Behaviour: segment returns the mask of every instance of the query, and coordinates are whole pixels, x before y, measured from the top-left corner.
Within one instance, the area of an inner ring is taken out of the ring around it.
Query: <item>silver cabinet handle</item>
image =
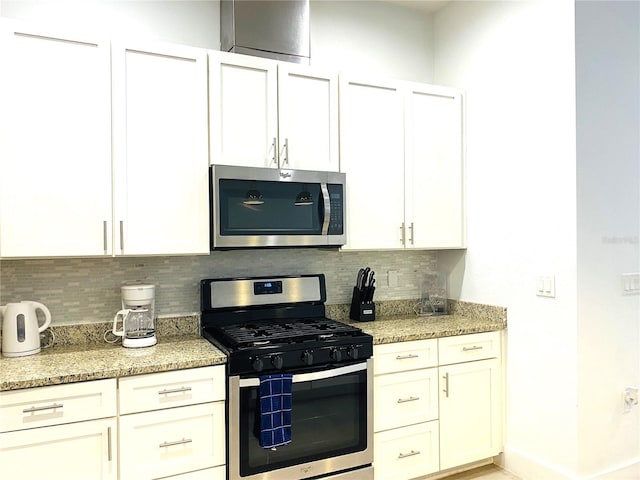
[[[104,254],[107,255],[108,251],[108,245],[107,226],[107,220],[103,220],[103,238]]]
[[[164,448],[178,445],[191,443],[194,440],[190,439],[183,438],[182,440],[167,442],[166,441],[160,444],[159,443],[159,448]]]
[[[409,453],[401,453],[398,455],[398,459],[401,459],[413,456],[418,455],[422,452],[418,451],[411,450]]]
[[[112,460],[112,428],[108,427],[107,431],[108,449],[108,461],[111,462]]]
[[[417,401],[421,398],[419,397],[415,397],[411,396],[408,398],[404,398],[406,399],[400,398],[397,401],[398,405],[399,404],[408,402]]]
[[[465,352],[468,351],[479,350],[483,349],[483,346],[473,346],[471,347],[463,347],[463,349],[461,349]]]
[[[415,354],[408,354],[406,355],[398,355],[396,356],[396,360],[400,360],[411,359],[419,358],[419,355]]]
[[[278,153],[277,148],[277,140],[275,136],[273,139],[272,146],[273,154],[272,159],[272,163],[279,167]]]
[[[406,244],[405,227],[405,222],[402,222],[400,229],[401,229],[401,241],[402,245],[404,245]]]
[[[288,147],[288,138],[285,138],[283,150],[284,154],[283,156],[282,167],[283,167],[286,165],[284,164],[289,165],[288,154],[289,156]]]
[[[32,407],[24,409],[23,408],[23,413],[32,413],[40,411],[62,408],[63,408],[63,404],[53,403],[53,404],[45,406],[36,407]]]
[[[414,222],[411,222],[410,227],[409,225],[410,234],[410,238],[409,240],[411,245],[415,244],[414,243]]]
[[[122,253],[124,253],[124,223],[122,220],[119,222],[120,244],[120,248]]]
[[[445,392],[445,397],[448,398],[449,396],[449,373],[447,373],[442,377],[445,381],[445,387],[443,390],[444,394]]]
[[[177,393],[183,393],[191,391],[193,389],[190,387],[179,387],[181,388],[169,389],[164,389],[158,392],[159,395],[163,395]]]

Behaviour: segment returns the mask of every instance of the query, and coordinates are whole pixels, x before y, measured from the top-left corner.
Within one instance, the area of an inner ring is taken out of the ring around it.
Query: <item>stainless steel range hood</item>
[[[220,0],[220,22],[221,50],[305,64],[309,64],[310,54],[309,0]]]

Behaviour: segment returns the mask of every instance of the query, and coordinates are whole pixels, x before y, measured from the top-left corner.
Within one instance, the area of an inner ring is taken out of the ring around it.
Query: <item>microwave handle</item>
[[[323,204],[321,208],[323,215],[323,221],[321,230],[321,234],[325,236],[328,234],[329,225],[330,221],[331,213],[331,208],[329,192],[328,187],[326,183],[321,183],[320,186],[323,199]]]
[[[293,374],[292,383],[298,383],[333,378],[350,373],[366,370],[367,368],[367,363],[363,361],[363,362],[350,365],[333,369],[322,370],[303,374]],[[260,383],[260,378],[243,378],[239,380],[239,388],[248,387],[258,387]]]

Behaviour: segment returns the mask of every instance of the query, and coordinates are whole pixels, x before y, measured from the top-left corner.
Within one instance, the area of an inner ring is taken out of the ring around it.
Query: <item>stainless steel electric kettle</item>
[[[17,303],[9,303],[4,306],[0,306],[0,312],[2,315],[2,355],[8,357],[17,357],[35,354],[41,352],[40,339],[40,333],[44,331],[51,323],[51,316],[50,312],[46,306],[38,302],[32,301],[24,301]],[[44,323],[39,325],[36,310],[42,311],[45,317]]]

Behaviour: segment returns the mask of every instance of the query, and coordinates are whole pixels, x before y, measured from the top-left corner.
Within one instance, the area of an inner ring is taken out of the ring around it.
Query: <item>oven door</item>
[[[291,443],[274,449],[265,449],[260,446],[257,434],[258,417],[259,377],[247,378],[229,377],[228,467],[230,480],[290,480],[334,474],[342,471],[369,466],[373,461],[372,434],[372,359],[342,367],[332,368],[293,375]],[[370,468],[361,471],[371,472]],[[359,478],[368,478],[368,474]]]

